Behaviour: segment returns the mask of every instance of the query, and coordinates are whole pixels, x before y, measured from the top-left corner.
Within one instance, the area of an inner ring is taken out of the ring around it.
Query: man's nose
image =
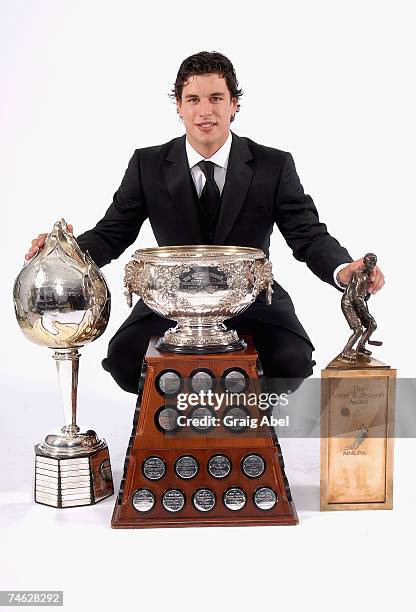
[[[201,100],[200,107],[200,115],[203,116],[208,116],[212,114],[212,103],[208,100]]]

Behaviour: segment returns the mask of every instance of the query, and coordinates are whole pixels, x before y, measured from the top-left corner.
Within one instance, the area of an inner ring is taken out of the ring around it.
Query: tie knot
[[[205,176],[207,181],[213,181],[214,179],[214,172],[215,164],[212,162],[203,160],[198,163],[198,165],[201,169]]]

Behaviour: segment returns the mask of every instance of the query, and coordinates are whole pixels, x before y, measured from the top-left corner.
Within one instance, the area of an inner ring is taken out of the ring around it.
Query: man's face
[[[231,117],[236,111],[237,105],[237,98],[231,98],[225,78],[219,76],[215,74],[197,75],[190,77],[189,81],[183,88],[181,100],[177,100],[177,107],[185,126],[188,140],[195,149],[206,157],[212,156],[225,142],[228,136]]]

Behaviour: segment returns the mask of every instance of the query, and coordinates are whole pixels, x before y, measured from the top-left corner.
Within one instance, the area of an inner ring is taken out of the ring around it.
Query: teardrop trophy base
[[[34,492],[35,502],[41,504],[59,508],[74,507],[94,504],[114,494],[113,480],[108,447],[104,440],[99,440],[93,430],[89,430],[84,434],[67,436],[56,433],[48,435],[44,442],[35,446],[35,485]],[[86,446],[89,442],[93,442],[90,447]]]

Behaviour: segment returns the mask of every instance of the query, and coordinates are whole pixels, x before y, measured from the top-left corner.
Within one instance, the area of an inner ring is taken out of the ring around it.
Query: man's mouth
[[[213,122],[204,122],[196,125],[203,130],[209,130],[217,124]]]

